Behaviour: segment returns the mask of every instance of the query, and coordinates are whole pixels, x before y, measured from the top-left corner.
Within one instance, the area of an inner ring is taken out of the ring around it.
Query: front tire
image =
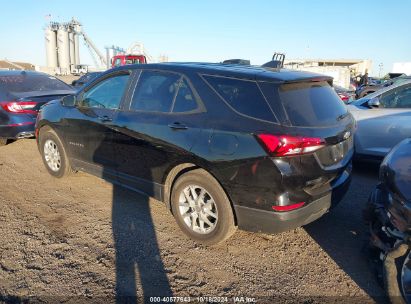
[[[63,145],[60,139],[56,133],[52,129],[48,129],[40,133],[39,143],[40,147],[40,152],[42,156],[43,162],[48,172],[54,177],[61,178],[68,175],[72,173],[72,170],[66,153]]]
[[[177,223],[184,233],[197,242],[207,245],[212,245],[220,243],[226,240],[234,233],[236,229],[233,211],[229,200],[226,194],[218,182],[208,173],[201,169],[197,169],[187,172],[178,178],[173,187],[171,198],[171,205],[173,213]]]

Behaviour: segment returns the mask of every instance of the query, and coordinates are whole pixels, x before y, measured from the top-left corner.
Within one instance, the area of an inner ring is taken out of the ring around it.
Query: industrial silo
[[[78,33],[74,33],[74,44],[75,60],[76,64],[79,65],[80,63],[79,46],[79,35]]]
[[[72,22],[74,31],[74,49],[76,66],[80,64],[80,60],[79,47],[80,47],[79,42],[79,37],[81,34],[82,29],[80,23],[73,18]]]
[[[46,56],[47,66],[50,68],[56,68],[58,63],[57,58],[57,49],[56,32],[51,29],[53,28],[47,27],[45,30],[45,36],[46,52]]]
[[[111,68],[111,60],[112,58],[115,54],[114,46],[110,47],[106,47],[106,57],[107,65],[107,69]]]
[[[59,66],[61,69],[61,73],[65,74],[69,72],[70,70],[70,62],[69,37],[67,27],[64,25],[60,25],[57,31],[57,36],[58,58]]]
[[[76,67],[75,66],[77,65],[75,57],[75,46],[74,33],[75,32],[71,31],[69,33],[69,48],[70,62],[70,66]]]

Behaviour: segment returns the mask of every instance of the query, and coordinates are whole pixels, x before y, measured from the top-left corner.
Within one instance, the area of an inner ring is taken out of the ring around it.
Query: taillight
[[[338,95],[342,101],[348,101],[349,100],[349,96],[348,96],[344,94],[339,93]]]
[[[321,138],[303,137],[299,137],[283,135],[257,134],[257,137],[266,149],[269,154],[273,156],[288,156],[299,155],[313,152],[325,146],[325,142]]]
[[[33,109],[37,106],[37,103],[32,101],[7,101],[5,102],[0,102],[0,105],[5,111],[17,114],[37,114],[37,111]]]

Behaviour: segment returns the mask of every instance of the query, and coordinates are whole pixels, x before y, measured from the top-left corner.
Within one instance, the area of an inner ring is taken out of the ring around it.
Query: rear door
[[[383,157],[389,152],[391,148],[404,139],[411,136],[411,84],[407,84],[387,91],[379,96],[380,106],[376,108],[367,109],[355,112],[358,124],[358,128],[356,144],[360,153],[371,155],[379,156]]]
[[[151,196],[161,199],[161,186],[165,172],[174,164],[179,162],[183,156],[186,161],[189,161],[190,150],[199,137],[205,113],[205,109],[199,97],[188,78],[181,74],[167,71],[149,70],[143,69],[135,89],[131,94],[131,101],[127,109],[121,110],[115,118],[115,123],[118,127],[114,135],[114,146],[119,178],[121,183],[144,192]]]
[[[114,177],[116,166],[113,145],[112,145],[114,125],[113,121],[117,112],[120,107],[122,102],[126,95],[131,76],[129,71],[121,71],[106,76],[78,96],[76,107],[72,108],[65,118],[63,123],[66,141],[71,156],[75,165],[100,176],[104,173],[106,178]]]

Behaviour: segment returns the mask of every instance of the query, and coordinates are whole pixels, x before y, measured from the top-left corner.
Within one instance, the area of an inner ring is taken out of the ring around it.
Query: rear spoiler
[[[290,81],[284,81],[285,84],[290,83],[307,82],[329,82],[327,83],[331,86],[333,86],[333,78],[328,76],[323,75],[325,76],[321,77],[311,77],[295,79]]]

